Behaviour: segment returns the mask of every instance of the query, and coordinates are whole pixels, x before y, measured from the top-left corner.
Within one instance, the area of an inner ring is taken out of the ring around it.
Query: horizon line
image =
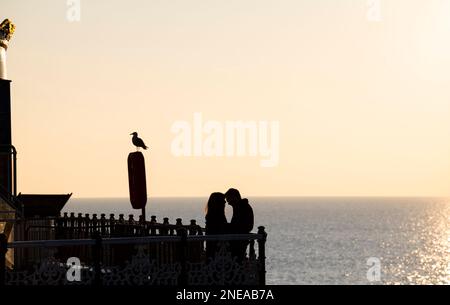
[[[450,195],[250,195],[241,197],[246,198],[251,197],[256,198],[425,198],[446,199],[450,199]],[[161,195],[149,197],[146,199],[158,198],[156,199],[175,198],[208,198],[209,195],[193,195],[179,196]],[[70,199],[129,199],[129,197],[125,197],[119,196],[115,197],[85,196],[81,196],[79,197],[75,196]]]

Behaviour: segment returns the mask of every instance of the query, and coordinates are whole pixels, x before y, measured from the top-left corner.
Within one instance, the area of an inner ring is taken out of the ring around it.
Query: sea
[[[336,197],[249,197],[255,216],[255,233],[258,226],[264,226],[268,234],[266,249],[267,284],[280,285],[295,285],[299,284],[316,285],[328,284],[337,285],[428,284],[450,284],[450,198],[422,198]],[[160,222],[165,217],[169,217],[171,223],[175,223],[176,218],[183,218],[183,223],[188,224],[191,219],[196,219],[198,224],[204,226],[204,210],[207,200],[206,198],[149,198],[146,210],[147,218],[154,214]],[[62,212],[95,213],[135,214],[136,220],[141,211],[132,209],[127,198],[72,198]],[[232,215],[232,210],[227,206],[226,213],[229,220]]]

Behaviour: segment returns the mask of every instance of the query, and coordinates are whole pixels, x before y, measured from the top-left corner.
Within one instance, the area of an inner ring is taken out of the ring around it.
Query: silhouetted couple
[[[254,216],[253,211],[247,199],[242,199],[238,190],[231,188],[224,194],[218,192],[211,194],[206,207],[206,235],[231,234],[247,234],[252,231],[254,224]],[[230,243],[230,250],[233,257],[236,257],[238,262],[242,262],[245,257],[248,241],[234,241]],[[213,258],[217,250],[218,242],[208,242],[206,248],[206,254],[208,258]],[[226,201],[233,209],[233,215],[231,220],[228,224],[225,214],[225,207]]]

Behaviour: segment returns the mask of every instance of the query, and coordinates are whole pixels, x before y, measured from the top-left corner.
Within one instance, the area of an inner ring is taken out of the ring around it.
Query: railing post
[[[182,234],[180,233],[183,229],[182,219],[181,218],[177,218],[176,221],[176,228],[175,230],[177,235],[178,235]],[[173,234],[171,231],[171,235]]]
[[[181,266],[181,273],[179,279],[178,285],[184,286],[187,285],[188,281],[187,266],[187,230],[183,228],[179,231],[181,238],[181,240],[179,250],[179,259]]]
[[[0,287],[5,285],[6,279],[6,262],[7,244],[7,238],[5,234],[0,234]]]
[[[266,273],[265,258],[266,260],[265,251],[265,245],[267,238],[267,233],[265,232],[265,228],[264,226],[260,226],[259,228],[258,226],[258,234],[262,235],[263,237],[262,239],[258,239],[258,249],[259,255],[258,253],[259,269],[259,283],[261,286],[265,286],[266,282]]]
[[[100,222],[100,231],[102,236],[105,236],[106,234],[106,216],[103,212],[101,215]]]
[[[84,237],[82,236],[84,229],[84,222],[82,213],[78,213],[77,222],[77,231],[76,238],[82,239]]]
[[[101,235],[101,229],[99,225],[99,221],[97,217],[97,214],[93,214],[92,217],[92,221],[89,222],[89,218],[87,216],[88,225],[89,223],[90,230],[87,231],[89,232],[98,231]]]
[[[102,238],[99,232],[95,231],[93,236],[95,240],[95,244],[93,248],[94,269],[94,275],[95,273],[94,281],[94,285],[99,287],[102,283],[101,269],[102,251]]]
[[[80,238],[89,238],[90,234],[94,231],[91,226],[92,223],[90,219],[90,214],[88,213],[86,213],[84,217],[81,221],[82,221],[82,232],[81,236],[79,233]]]
[[[194,219],[190,221],[189,231],[189,235],[196,235],[196,219],[195,221]]]
[[[64,212],[62,222],[62,235],[61,239],[67,239],[68,237],[68,213],[66,212]]]
[[[71,211],[69,221],[70,225],[69,234],[69,239],[73,239],[75,235],[74,236],[75,228],[75,214],[76,213],[72,212]]]
[[[134,236],[135,232],[134,231],[135,226],[134,215],[132,214],[129,215],[128,224],[126,226],[126,233],[125,231],[126,236]]]
[[[156,235],[156,227],[157,221],[156,216],[152,215],[154,216],[151,216],[150,227],[150,235]]]
[[[124,214],[119,214],[118,224],[116,226],[115,232],[116,232],[118,237],[124,237],[125,227],[125,221]]]
[[[109,223],[109,237],[111,238],[116,236],[116,231],[115,233],[116,228],[115,225],[116,221],[115,220],[115,216],[114,214],[110,214]]]

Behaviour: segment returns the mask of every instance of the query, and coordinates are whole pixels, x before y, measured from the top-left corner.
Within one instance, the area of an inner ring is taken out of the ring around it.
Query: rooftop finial
[[[9,19],[5,19],[0,25],[0,40],[5,40],[9,42],[13,35],[15,31],[15,26]]]

